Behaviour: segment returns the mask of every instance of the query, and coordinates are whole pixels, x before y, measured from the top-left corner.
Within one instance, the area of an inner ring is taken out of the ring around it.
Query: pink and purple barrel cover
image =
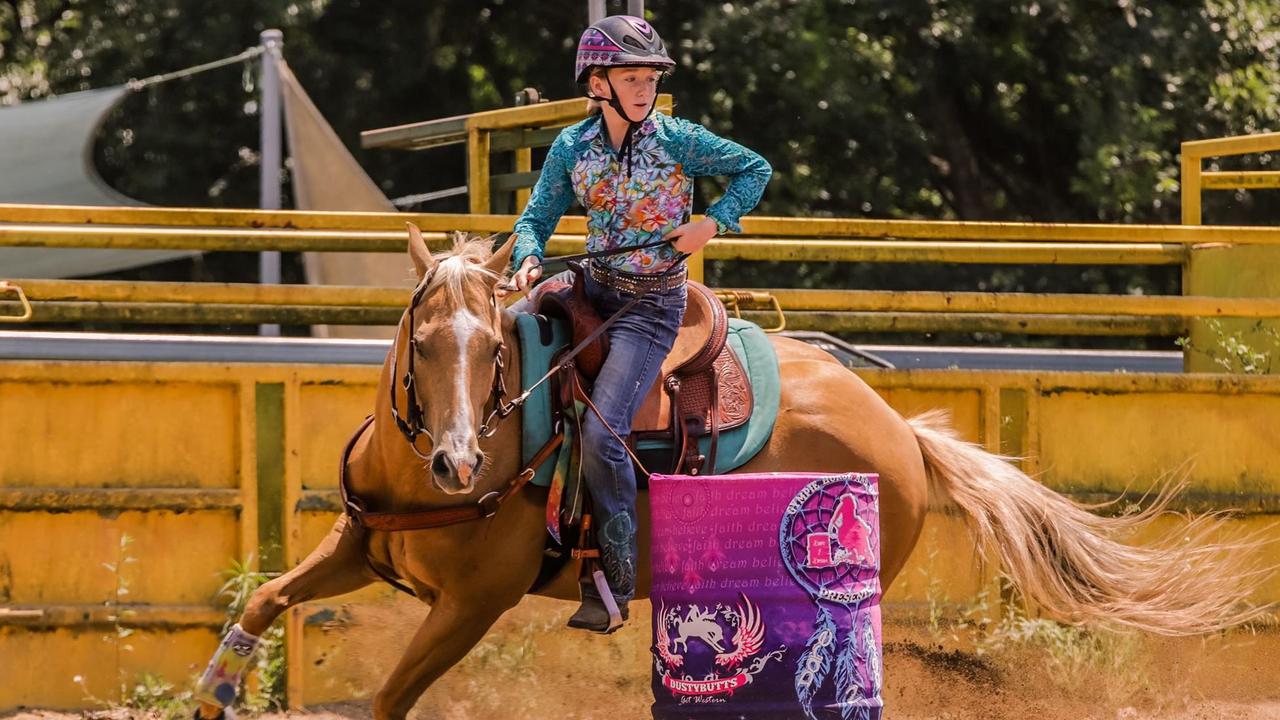
[[[649,482],[652,513],[653,716],[665,720],[692,718],[830,718],[879,720],[882,684],[877,476],[873,474],[768,473],[701,477],[652,475]]]

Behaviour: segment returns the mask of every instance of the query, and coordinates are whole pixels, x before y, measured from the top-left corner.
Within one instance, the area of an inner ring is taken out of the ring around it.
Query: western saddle
[[[654,471],[695,475],[714,471],[719,433],[741,426],[749,419],[753,408],[750,381],[735,353],[727,346],[728,318],[724,304],[703,284],[689,280],[686,311],[678,336],[662,367],[657,383],[650,389],[635,416],[629,444],[634,448],[639,440],[660,440],[671,443],[672,452],[668,466]],[[538,314],[565,319],[572,328],[571,348],[589,335],[602,321],[585,296],[581,273],[576,267],[573,284],[553,280],[538,286],[532,299]],[[578,383],[560,381],[557,396],[558,412],[573,406],[576,388],[587,393],[608,351],[606,332],[580,352],[569,371],[578,373]],[[698,439],[710,436],[708,453],[701,453]]]

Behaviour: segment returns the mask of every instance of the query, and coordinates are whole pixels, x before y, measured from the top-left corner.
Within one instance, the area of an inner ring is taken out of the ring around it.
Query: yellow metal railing
[[[1007,243],[1137,245],[1189,245],[1219,242],[1239,244],[1280,245],[1280,229],[1254,226],[1189,226],[1179,225],[942,221],[773,217],[753,215],[742,219],[743,233],[715,240],[786,238],[890,241],[897,240],[1003,244]],[[360,238],[363,233],[391,232],[404,239],[405,222],[413,222],[426,233],[458,231],[478,233],[510,232],[517,216],[496,214],[401,213],[112,207],[0,204],[0,230],[27,225],[54,232],[57,227],[75,226],[179,230],[192,237],[222,229],[248,232],[258,230],[329,231],[336,237]],[[556,233],[581,237],[586,229],[584,216],[568,215],[562,218]],[[168,244],[156,247],[187,247]]]
[[[1195,248],[1225,244],[1269,249],[1280,246],[1280,228],[905,221],[755,217],[745,219],[743,235],[714,240],[702,254],[713,260],[821,262],[902,262],[1181,265],[1185,268]],[[1265,297],[1210,297],[1211,293],[1168,297],[999,293],[892,292],[771,288],[737,291],[736,310],[765,326],[835,331],[913,332],[941,330],[1094,335],[1180,335],[1194,318],[1280,318],[1280,301]],[[433,250],[446,249],[453,230],[481,233],[510,231],[513,215],[363,213],[11,206],[0,205],[0,246],[75,248],[406,252],[405,221],[418,223]],[[391,324],[405,302],[403,289],[377,288],[22,280],[34,323],[95,321],[188,324],[323,323],[344,324]],[[585,231],[584,217],[564,217],[546,250],[553,255],[580,251]],[[0,293],[0,314],[26,314],[17,301]]]
[[[1181,180],[1182,224],[1187,225],[1202,225],[1202,190],[1263,189],[1280,189],[1280,172],[1264,171],[1204,172],[1202,163],[1206,158],[1244,155],[1280,151],[1280,132],[1183,142],[1181,146]]]
[[[751,304],[765,307],[776,316],[776,323],[772,323],[762,326],[766,332],[780,332],[786,328],[786,316],[776,293],[766,290],[726,290],[722,289],[714,291],[717,297],[735,317],[742,318],[742,305]]]
[[[1179,265],[1185,260],[1187,240],[1156,242],[1060,241],[1048,236],[1036,241],[980,240],[914,240],[909,228],[902,228],[897,239],[856,239],[773,237],[736,237],[716,239],[701,254],[708,260],[780,260],[821,262],[931,262],[1098,265],[1103,264]],[[404,230],[363,230],[188,228],[143,227],[137,226],[0,224],[0,245],[17,247],[142,249],[163,247],[204,251],[359,251],[402,252],[405,247]],[[566,232],[553,235],[546,251],[550,254],[569,253],[581,248],[584,236],[572,233],[577,222],[567,221],[559,227]],[[441,250],[449,246],[446,232],[424,230],[424,236],[432,249]],[[487,223],[470,223],[476,231],[490,232],[514,219],[508,216],[490,216],[496,221]],[[1274,242],[1274,232],[1262,237],[1262,242]],[[744,227],[752,232],[751,222]]]
[[[397,149],[418,150],[464,143],[467,147],[467,162],[469,209],[472,214],[490,214],[494,194],[498,192],[515,192],[514,210],[519,213],[528,199],[529,191],[538,176],[532,170],[532,148],[550,145],[559,129],[585,118],[589,109],[586,97],[569,100],[542,102],[361,132],[362,147],[369,149]],[[492,175],[491,155],[506,151],[513,152],[512,174]],[[671,94],[660,94],[656,106],[659,111],[670,114],[673,103]]]
[[[0,314],[0,322],[13,323],[27,322],[32,318],[33,312],[29,299],[21,285],[14,284],[4,281],[0,281],[0,297],[11,294],[15,297],[19,311],[15,314]]]
[[[314,317],[313,322],[394,324],[406,304],[407,289],[331,286],[267,286],[248,284],[184,283],[65,280],[21,280],[27,298],[38,308],[36,322],[70,322],[94,319],[116,321],[213,324],[275,322],[306,322],[298,318]],[[1124,318],[1172,319],[1202,317],[1263,318],[1280,317],[1280,299],[1165,296],[1117,296],[1073,294],[840,290],[768,288],[762,289],[721,289],[716,291],[731,309],[740,313],[746,305],[761,308],[747,314],[774,313],[776,321],[769,326],[780,330],[786,315],[809,320],[803,325],[812,326],[814,317],[858,319],[869,313],[939,315],[1091,316],[1109,320]]]
[[[1241,241],[1242,235],[1229,231],[1218,239],[1191,247],[1183,265],[1182,293],[1187,294],[1238,297],[1274,297],[1280,294],[1280,249],[1267,245],[1254,245]],[[1280,171],[1204,171],[1204,159],[1280,151],[1280,133],[1261,134],[1184,142],[1181,147],[1181,217],[1183,225],[1201,227],[1203,222],[1202,195],[1204,190],[1280,189]],[[1186,354],[1185,369],[1189,371],[1220,371],[1223,358],[1237,356],[1229,363],[1242,366],[1238,356],[1257,358],[1280,354],[1280,319],[1274,318],[1253,321],[1229,320],[1221,322],[1193,319],[1188,322],[1186,331],[1189,347],[1218,348],[1211,354]]]

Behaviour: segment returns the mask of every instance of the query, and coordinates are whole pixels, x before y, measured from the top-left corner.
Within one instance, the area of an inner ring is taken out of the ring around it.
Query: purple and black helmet
[[[575,83],[585,83],[590,69],[597,66],[603,67],[642,66],[666,69],[674,67],[675,63],[669,56],[662,40],[652,26],[641,18],[625,15],[613,15],[605,18],[591,25],[582,35],[578,46],[575,65]]]

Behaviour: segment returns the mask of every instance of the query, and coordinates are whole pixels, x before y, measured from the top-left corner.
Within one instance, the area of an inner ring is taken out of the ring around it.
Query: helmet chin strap
[[[633,125],[637,125],[645,121],[652,113],[656,105],[656,94],[644,116],[638,120],[632,120],[618,99],[618,93],[612,82],[611,78],[606,74],[605,79],[610,91],[610,98],[591,98],[593,99],[606,101],[621,117]]]
[[[628,126],[618,150],[619,155],[625,155],[626,161],[626,175],[630,177],[632,166],[632,156],[633,134],[637,127],[650,117],[656,107],[657,97],[656,93],[643,117],[638,120],[632,120],[618,99],[618,93],[607,73],[605,79],[610,91],[610,97],[602,98],[588,93],[588,97],[593,100],[607,102],[622,118],[628,122]]]

